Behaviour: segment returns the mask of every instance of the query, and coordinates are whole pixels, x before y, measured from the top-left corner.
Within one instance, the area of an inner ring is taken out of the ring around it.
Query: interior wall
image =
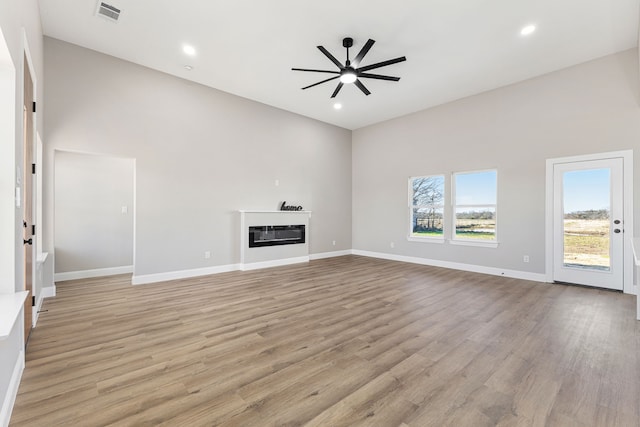
[[[0,0],[0,103],[0,258],[0,294],[11,294],[24,288],[23,261],[22,223],[23,214],[22,209],[16,207],[14,197],[17,185],[16,178],[18,169],[23,163],[23,152],[22,148],[23,62],[25,44],[28,43],[35,74],[34,78],[38,83],[35,96],[40,106],[39,110],[43,112],[42,93],[43,62],[42,43],[42,31],[37,0],[24,0],[18,1]],[[24,365],[24,331],[23,314],[19,314],[18,318],[7,338],[0,343],[0,405],[3,409],[0,413],[0,424],[7,424],[11,409],[10,405],[17,391],[17,384],[11,381],[12,376],[20,374],[19,368]],[[36,117],[37,130],[42,133],[42,122]]]
[[[15,111],[20,113],[14,115],[15,136],[14,163],[7,167],[13,176],[12,197],[15,192],[17,172],[22,170],[23,156],[22,137],[23,73],[23,58],[25,50],[28,47],[34,73],[33,77],[36,88],[36,100],[41,107],[36,115],[36,130],[42,134],[43,126],[41,118],[44,107],[42,100],[43,74],[43,39],[37,0],[24,0],[19,2],[11,1],[0,1],[0,26],[16,71],[15,86]],[[13,290],[21,290],[24,285],[23,263],[22,222],[23,214],[22,207],[15,209],[14,222],[14,233],[13,238],[15,258],[13,278],[10,282],[13,286]]]
[[[353,138],[353,247],[357,250],[545,274],[545,160],[550,158],[639,148],[640,141],[640,110],[638,100],[638,52],[634,49],[506,87],[354,131]],[[498,248],[462,246],[408,241],[409,221],[407,193],[408,177],[481,170],[498,169]],[[635,221],[640,220],[640,186],[635,186]],[[640,166],[636,160],[635,176],[640,177]],[[525,255],[529,255],[530,263],[522,261]]]
[[[133,266],[133,236],[134,180],[135,160],[131,159],[57,151],[54,158],[55,212],[55,273],[63,273]]]
[[[15,126],[15,101],[16,71],[11,56],[4,38],[0,31],[0,283],[0,293],[13,293],[15,289],[15,252],[14,231],[16,214],[15,197],[15,165],[14,161],[16,145]]]
[[[76,151],[136,159],[136,225],[135,276],[239,264],[239,210],[275,210],[283,200],[313,212],[310,227],[310,253],[314,254],[351,249],[351,132],[346,130],[187,81],[54,39],[45,38],[46,97],[48,108],[46,118],[45,165],[53,165],[53,150]],[[45,171],[44,205],[45,250],[53,250],[53,188],[50,171]],[[212,258],[203,257],[208,250]]]

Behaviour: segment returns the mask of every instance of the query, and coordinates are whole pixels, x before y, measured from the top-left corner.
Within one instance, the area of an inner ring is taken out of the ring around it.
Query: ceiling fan
[[[320,51],[339,68],[339,71],[331,70],[327,70],[296,68],[292,68],[293,71],[299,71],[325,73],[337,75],[302,88],[304,90],[336,79],[340,79],[339,83],[330,98],[335,98],[342,88],[344,84],[354,83],[366,96],[372,93],[364,86],[360,80],[362,78],[366,78],[391,81],[399,81],[400,77],[396,77],[367,73],[367,71],[405,61],[407,59],[404,56],[361,67],[359,66],[363,58],[369,51],[376,41],[369,39],[352,62],[349,57],[349,50],[353,45],[353,39],[348,37],[343,39],[343,46],[347,51],[346,61],[344,65],[322,46],[316,46]]]

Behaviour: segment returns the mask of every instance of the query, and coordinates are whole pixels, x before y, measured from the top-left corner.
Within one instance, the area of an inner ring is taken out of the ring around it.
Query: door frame
[[[16,95],[23,90],[17,90],[19,83],[18,74],[1,28],[0,29],[0,182],[1,191],[0,202],[0,293],[9,294],[16,292],[22,287],[22,283],[17,284],[17,263],[21,259],[17,248],[16,229],[19,216],[15,201],[16,191],[16,173],[17,125],[16,108],[19,103]]]
[[[621,158],[623,161],[623,212],[624,218],[623,293],[635,294],[634,281],[634,261],[631,240],[634,234],[633,229],[633,150],[622,150],[611,152],[546,159],[546,173],[545,238],[545,274],[547,282],[553,283],[554,241],[553,217],[554,197],[554,168],[555,164]]]
[[[19,220],[21,224],[26,215],[25,208],[30,207],[31,225],[35,224],[35,174],[31,172],[30,165],[34,163],[34,155],[36,146],[37,124],[37,113],[32,109],[37,97],[37,83],[35,70],[25,29],[23,29],[23,83],[23,106],[31,117],[30,140],[27,140],[27,135],[22,135],[23,144],[22,149],[22,162],[20,162],[22,169],[22,216]],[[28,343],[28,339],[34,324],[34,302],[38,296],[36,278],[36,249],[39,243],[34,235],[27,233],[34,243],[30,245],[23,245],[22,265],[23,269],[23,283],[26,288],[28,276],[31,282],[30,294],[25,302],[25,348]],[[24,99],[27,89],[26,76],[28,73],[31,85],[30,91],[33,99],[29,100]],[[29,148],[30,159],[27,163],[27,144]],[[30,262],[27,261],[26,252],[30,251]],[[24,114],[21,114],[23,121],[22,125],[25,130]]]

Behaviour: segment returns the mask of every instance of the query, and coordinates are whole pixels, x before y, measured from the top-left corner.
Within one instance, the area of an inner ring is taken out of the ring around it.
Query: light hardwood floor
[[[27,362],[10,426],[100,426],[104,425],[231,426],[612,426],[635,427],[640,425],[640,323],[635,320],[635,297],[618,293],[561,285],[553,285],[347,255],[300,265],[248,272],[236,272],[158,284],[131,286],[129,275],[58,283],[56,298],[46,300],[27,352]]]

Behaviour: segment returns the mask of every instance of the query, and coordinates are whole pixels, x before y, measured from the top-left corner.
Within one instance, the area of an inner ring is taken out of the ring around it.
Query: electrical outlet
[[[333,247],[334,246],[336,245],[336,241],[334,239],[332,242]]]
[[[274,182],[276,187],[279,186],[280,183],[278,178],[277,180],[276,178],[275,182]]]
[[[393,242],[391,242],[390,245],[391,248],[395,248],[395,243]]]
[[[210,259],[211,257],[211,252],[209,251],[205,251],[204,256],[205,259]]]
[[[528,255],[524,255],[523,258],[523,262],[525,263],[529,263],[530,259]]]

